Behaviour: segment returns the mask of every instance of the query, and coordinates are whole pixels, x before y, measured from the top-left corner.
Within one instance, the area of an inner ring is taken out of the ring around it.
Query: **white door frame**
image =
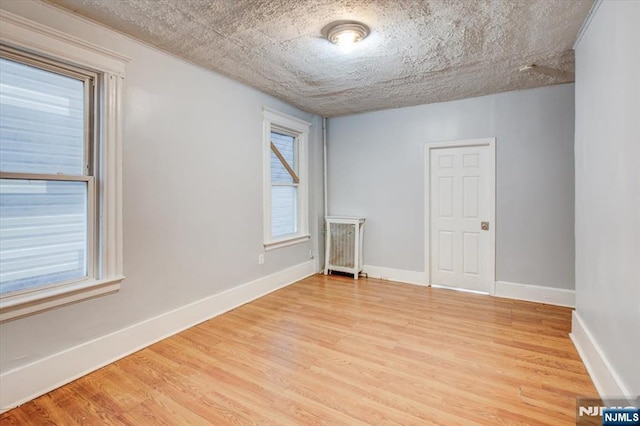
[[[424,237],[425,245],[425,274],[428,286],[432,285],[431,268],[431,240],[430,236],[431,214],[431,180],[430,159],[432,150],[442,148],[472,147],[479,146],[486,146],[489,150],[489,169],[490,201],[490,217],[488,218],[490,222],[489,232],[490,236],[490,258],[492,267],[489,269],[490,295],[495,295],[495,229],[496,225],[495,216],[496,188],[495,169],[496,157],[495,138],[480,138],[478,139],[472,139],[428,142],[424,146],[425,164],[424,211],[425,221],[424,225],[425,233]]]

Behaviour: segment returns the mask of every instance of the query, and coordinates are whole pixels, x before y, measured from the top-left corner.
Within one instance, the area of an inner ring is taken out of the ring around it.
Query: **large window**
[[[122,247],[119,115],[119,95],[125,58],[33,23],[4,14],[0,20],[3,30],[0,42],[0,320],[7,320],[57,306],[116,291],[122,279]]]
[[[270,110],[264,109],[265,190],[264,198],[265,202],[264,222],[265,232],[265,248],[269,249],[292,244],[309,239],[307,224],[308,209],[307,204],[307,163],[306,156],[309,124],[296,118]]]
[[[94,162],[92,157],[95,75],[78,69],[66,68],[4,49],[0,61],[0,295],[87,278],[93,275],[94,247],[92,243],[95,218]]]

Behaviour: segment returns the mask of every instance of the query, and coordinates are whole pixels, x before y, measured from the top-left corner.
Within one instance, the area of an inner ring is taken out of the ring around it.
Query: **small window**
[[[264,114],[265,174],[265,222],[265,247],[269,249],[291,244],[309,239],[307,224],[308,207],[307,202],[307,181],[306,158],[309,123],[304,122],[296,118],[269,110],[265,110]]]
[[[58,306],[117,291],[122,280],[122,225],[119,105],[125,58],[42,26],[35,32],[28,24],[0,16],[4,37],[12,40],[12,34],[28,34],[30,46],[23,50],[18,42],[0,45],[0,322]]]
[[[276,238],[297,233],[298,225],[298,206],[297,202],[299,181],[298,172],[297,149],[297,137],[277,132],[272,130],[271,137],[271,237]]]

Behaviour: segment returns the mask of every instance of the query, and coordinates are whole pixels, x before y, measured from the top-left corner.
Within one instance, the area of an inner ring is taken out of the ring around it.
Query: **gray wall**
[[[123,110],[124,120],[124,272],[127,277],[119,293],[64,307],[0,325],[0,372],[7,371],[184,305],[308,260],[310,250],[317,256],[322,222],[322,145],[320,120],[257,91],[148,47],[112,31],[93,25],[41,3],[2,1],[2,8],[131,57],[126,73]],[[262,251],[262,106],[267,106],[313,122],[310,138],[310,224],[313,241],[265,253],[265,264],[258,266],[258,256]]]
[[[640,64],[640,2],[618,1],[602,1],[583,37],[576,47],[576,256],[576,312],[590,333],[594,344],[598,346],[629,396],[640,395],[640,133],[640,81],[637,74]]]
[[[497,137],[496,280],[569,289],[574,289],[574,170],[573,166],[574,86],[569,84],[558,86],[505,93],[464,100],[334,118],[329,120],[328,168],[330,214],[361,215],[367,218],[365,234],[365,264],[411,271],[424,271],[424,146],[427,142],[486,137]]]

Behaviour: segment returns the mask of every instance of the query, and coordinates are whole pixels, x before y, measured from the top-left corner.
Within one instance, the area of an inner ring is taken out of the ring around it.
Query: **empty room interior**
[[[0,5],[0,424],[75,425],[227,424],[286,425],[335,424],[548,425],[605,424],[603,407],[621,407],[615,415],[640,415],[640,1],[630,0],[152,0],[1,0]]]

